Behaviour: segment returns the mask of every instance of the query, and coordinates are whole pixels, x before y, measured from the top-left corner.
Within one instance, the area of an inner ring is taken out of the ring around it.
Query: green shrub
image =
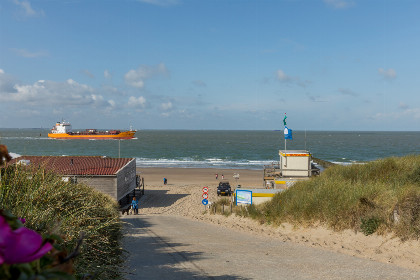
[[[362,218],[360,227],[362,232],[367,236],[373,234],[378,228],[381,222],[380,218],[372,217],[370,218]]]
[[[420,154],[397,158],[390,158],[366,163],[347,166],[336,165],[328,168],[321,175],[310,180],[297,183],[285,191],[275,195],[272,200],[260,206],[238,211],[238,214],[249,216],[258,220],[278,224],[289,222],[295,224],[315,224],[322,223],[335,230],[351,229],[365,233],[392,231],[402,238],[420,238]],[[398,209],[399,222],[394,219],[394,209]]]
[[[121,279],[120,267],[122,263],[122,249],[120,248],[121,228],[117,203],[110,197],[99,192],[85,185],[65,182],[59,177],[53,174],[44,172],[41,168],[32,172],[19,166],[10,166],[2,170],[0,189],[0,208],[11,210],[17,217],[24,217],[26,221],[25,226],[41,233],[53,232],[62,236],[68,252],[73,250],[81,233],[85,233],[80,255],[75,259],[76,276],[81,277],[85,274],[100,274],[100,279]]]

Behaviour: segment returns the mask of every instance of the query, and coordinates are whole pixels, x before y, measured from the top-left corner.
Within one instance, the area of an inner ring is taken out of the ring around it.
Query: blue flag
[[[294,139],[292,137],[292,130],[287,128],[288,127],[285,127],[284,132],[285,139],[290,139],[290,140]]]

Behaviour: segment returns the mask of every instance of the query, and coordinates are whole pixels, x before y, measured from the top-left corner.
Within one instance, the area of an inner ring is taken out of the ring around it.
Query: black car
[[[220,182],[218,187],[217,190],[217,195],[226,195],[231,196],[232,192],[231,187],[229,183],[230,182]]]

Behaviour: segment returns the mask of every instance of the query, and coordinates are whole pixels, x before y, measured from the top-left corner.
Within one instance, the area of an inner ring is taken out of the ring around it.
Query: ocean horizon
[[[266,165],[278,162],[279,158],[278,152],[285,149],[285,144],[287,150],[307,150],[316,158],[340,164],[349,164],[365,162],[388,157],[418,154],[420,150],[420,131],[327,131],[301,130],[293,131],[293,140],[284,140],[283,130],[188,130],[184,129],[158,130],[147,129],[138,131],[134,139],[126,140],[58,140],[48,138],[49,129],[41,128],[0,128],[0,143],[7,145],[10,152],[14,157],[21,155],[40,155],[51,156],[56,155],[126,157],[136,158],[137,167],[167,167],[200,168],[251,169],[262,169]]]

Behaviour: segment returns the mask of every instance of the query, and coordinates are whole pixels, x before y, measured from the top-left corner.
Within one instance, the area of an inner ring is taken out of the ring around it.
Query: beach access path
[[[146,170],[146,186],[145,194],[140,201],[139,215],[125,215],[121,217],[124,224],[124,239],[123,246],[127,253],[127,279],[420,279],[418,242],[402,243],[394,238],[386,238],[379,236],[366,236],[349,231],[336,233],[321,227],[296,229],[287,224],[277,227],[262,225],[253,220],[232,215],[227,217],[203,212],[205,207],[201,204],[203,183],[209,187],[210,201],[217,199],[214,171],[198,170],[199,171],[173,169],[161,170]],[[241,177],[242,185],[255,184],[251,181],[244,180],[248,175],[250,179],[256,177],[252,172]],[[169,184],[164,186],[161,174],[169,179]],[[230,179],[233,174],[225,174]],[[147,182],[154,182],[151,187]]]
[[[125,243],[130,254],[128,260],[129,274],[128,279],[326,279],[420,279],[420,272],[410,270],[391,265],[363,259],[338,253],[262,236],[257,236],[207,223],[177,216],[155,215],[134,215],[121,218],[126,222]]]

